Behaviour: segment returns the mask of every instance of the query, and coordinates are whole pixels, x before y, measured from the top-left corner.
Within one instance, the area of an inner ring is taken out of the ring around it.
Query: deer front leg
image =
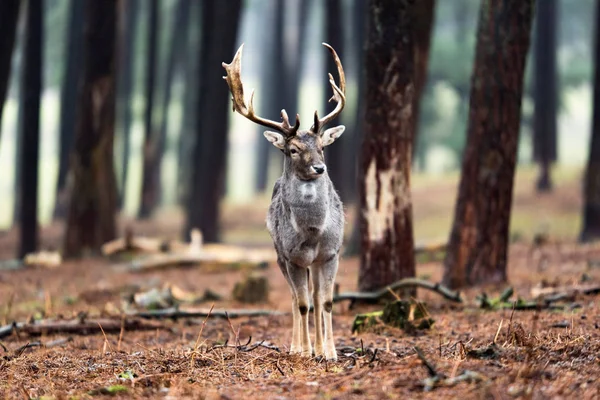
[[[301,316],[299,310],[298,302],[297,297],[294,291],[293,287],[291,287],[292,291],[292,314],[293,318],[292,341],[290,351],[293,354],[297,354],[302,352],[302,347],[300,331],[300,322]]]
[[[308,268],[300,267],[292,263],[288,263],[288,273],[296,296],[297,304],[296,311],[299,315],[298,319],[300,323],[295,327],[294,331],[297,332],[300,339],[303,356],[312,356],[312,346],[310,341],[308,317],[309,309]]]
[[[319,286],[315,287],[322,302],[324,329],[323,347],[325,358],[328,360],[337,360],[337,354],[333,335],[332,320],[333,298],[334,285],[338,267],[338,256],[336,253],[334,256],[321,265],[319,267],[316,272],[319,274]]]

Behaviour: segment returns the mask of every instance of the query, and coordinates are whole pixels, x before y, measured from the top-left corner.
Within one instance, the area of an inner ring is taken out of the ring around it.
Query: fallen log
[[[432,291],[453,302],[462,303],[460,292],[451,290],[440,284],[427,281],[415,278],[405,278],[375,292],[346,292],[335,295],[333,301],[338,302],[347,300],[351,301],[351,306],[356,303],[376,304],[390,296],[390,291],[394,292],[399,289],[408,288],[420,288]]]

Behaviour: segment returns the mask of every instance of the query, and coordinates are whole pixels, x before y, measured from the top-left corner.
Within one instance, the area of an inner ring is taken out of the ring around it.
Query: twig
[[[190,367],[193,368],[195,355],[197,351],[199,344],[200,339],[202,335],[202,333],[208,319],[209,318],[214,307],[214,303],[213,303],[201,326],[197,339],[195,343],[193,352],[192,353]]]
[[[16,350],[15,351],[15,358],[18,357],[20,357],[25,350],[29,348],[36,347],[41,347],[42,345],[42,343],[38,341],[36,341],[34,342],[28,343],[20,347]]]
[[[433,364],[426,359],[421,349],[417,346],[415,346],[414,349],[415,350],[418,357],[423,363],[423,364],[426,368],[431,378],[439,377],[440,376],[437,371]]]
[[[203,318],[208,316],[209,312],[205,309],[197,309],[181,310],[177,308],[167,308],[169,309],[133,312],[126,314],[131,317],[137,317],[149,319],[164,319],[168,318],[172,319],[187,318]],[[242,309],[238,310],[229,311],[221,310],[213,310],[210,314],[213,317],[222,318],[226,319],[228,315],[230,318],[250,317],[265,316],[279,316],[286,315],[286,313],[282,312],[267,310],[251,310]]]
[[[334,296],[333,302],[349,300],[353,302],[366,303],[377,303],[388,296],[390,291],[394,292],[399,289],[416,287],[426,289],[434,292],[451,301],[461,303],[462,299],[459,292],[453,291],[438,283],[433,283],[428,281],[415,278],[407,278],[398,281],[386,287],[375,292],[347,292]]]

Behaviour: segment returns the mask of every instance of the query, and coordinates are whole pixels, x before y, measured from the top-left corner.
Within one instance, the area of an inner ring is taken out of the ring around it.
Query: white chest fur
[[[304,182],[299,185],[299,193],[302,201],[309,203],[315,202],[317,199],[317,185],[312,182]]]

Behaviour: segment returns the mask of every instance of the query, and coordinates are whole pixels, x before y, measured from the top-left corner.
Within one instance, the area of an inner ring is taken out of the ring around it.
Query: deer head
[[[253,103],[254,89],[251,93],[248,105],[244,98],[243,84],[241,80],[241,63],[243,44],[239,48],[230,64],[222,63],[227,73],[226,80],[232,95],[233,109],[251,121],[271,129],[263,133],[266,139],[283,152],[288,159],[293,171],[298,178],[304,180],[311,180],[316,179],[323,175],[326,170],[323,152],[323,148],[331,144],[343,134],[345,127],[341,125],[324,130],[325,126],[340,114],[345,104],[345,76],[341,62],[336,52],[329,44],[322,44],[331,52],[338,70],[340,82],[339,88],[329,73],[329,82],[333,91],[333,95],[329,101],[336,101],[336,108],[323,118],[319,118],[317,111],[315,111],[313,124],[309,130],[299,130],[300,120],[298,113],[293,127],[290,123],[288,115],[285,110],[281,110],[281,123],[259,117],[254,112]]]

